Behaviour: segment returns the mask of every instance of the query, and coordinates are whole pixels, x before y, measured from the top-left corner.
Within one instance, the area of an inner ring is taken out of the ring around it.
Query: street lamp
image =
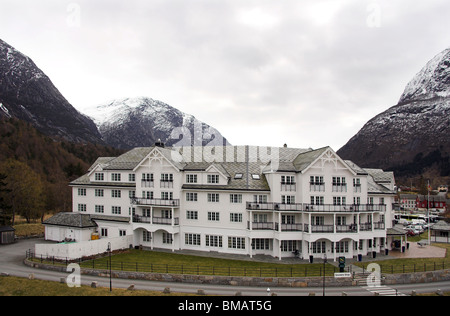
[[[111,269],[112,271],[111,266],[111,251],[112,251],[111,247],[111,243],[109,242],[108,241],[108,246],[107,250],[109,254],[109,270],[110,286],[110,292],[112,292],[112,276]]]
[[[323,296],[325,296],[325,266],[327,262],[327,258],[326,253],[324,253],[323,268]]]

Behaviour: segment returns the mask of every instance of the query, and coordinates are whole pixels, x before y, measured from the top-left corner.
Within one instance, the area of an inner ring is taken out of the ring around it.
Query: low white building
[[[101,239],[132,235],[133,246],[169,249],[173,251],[184,249],[248,255],[264,254],[279,258],[298,256],[302,258],[337,258],[341,256],[348,258],[383,252],[391,246],[386,230],[392,227],[393,214],[392,205],[395,196],[393,173],[375,169],[363,169],[351,162],[342,160],[329,146],[319,149],[272,148],[243,146],[167,148],[160,145],[147,148],[136,148],[118,157],[98,158],[86,174],[70,184],[73,189],[73,213],[89,215],[95,224],[88,235],[81,232],[73,238],[77,241],[87,240],[95,231]],[[59,232],[58,239],[66,236]]]

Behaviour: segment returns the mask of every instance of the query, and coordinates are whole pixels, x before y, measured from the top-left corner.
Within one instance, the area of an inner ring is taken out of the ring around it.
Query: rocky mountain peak
[[[54,137],[58,137],[75,142],[88,142],[101,143],[101,138],[95,125],[90,119],[79,112],[66,100],[41,69],[29,58],[4,41],[0,40],[0,117],[14,117],[28,122],[45,134]]]
[[[438,97],[446,97],[450,96],[450,47],[436,56],[426,64],[426,65],[407,85],[400,99],[399,104],[405,104],[413,101],[426,100]]]
[[[104,141],[108,144],[117,148],[126,149],[144,146],[153,146],[156,141],[160,140],[169,146],[175,145],[188,146],[195,144],[210,145],[219,145],[228,144],[227,140],[214,128],[200,121],[193,116],[185,113],[163,102],[145,97],[137,97],[114,100],[85,110],[85,113],[92,118],[97,125]]]

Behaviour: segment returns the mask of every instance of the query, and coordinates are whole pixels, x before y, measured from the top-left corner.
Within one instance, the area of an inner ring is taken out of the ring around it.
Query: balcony
[[[259,210],[280,211],[302,211],[303,205],[304,204],[298,203],[288,204],[269,202],[265,203],[251,202],[247,202],[246,205],[247,210]]]
[[[293,183],[281,182],[281,191],[296,191],[296,183]]]
[[[144,216],[134,215],[133,218],[133,223],[145,223],[159,225],[172,225],[172,221],[173,221],[173,225],[179,225],[179,219],[178,217],[171,219],[173,218],[153,217],[148,217]]]
[[[286,204],[274,202],[261,203],[255,202],[246,202],[246,210],[269,211],[293,211],[316,212],[346,212],[350,213],[361,212],[382,212],[386,211],[386,205],[382,204],[370,204],[348,205],[341,205],[325,204],[319,205],[296,203],[290,204]]]
[[[310,182],[310,192],[325,192],[325,183],[321,182]]]
[[[171,199],[173,200],[165,199],[156,199],[136,198],[131,198],[131,204],[134,205],[150,206],[169,207],[179,207],[180,205],[180,200],[178,199]]]

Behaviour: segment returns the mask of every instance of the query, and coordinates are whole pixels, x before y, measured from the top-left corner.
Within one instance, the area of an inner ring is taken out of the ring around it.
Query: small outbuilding
[[[431,236],[431,241],[436,242],[449,243],[450,241],[450,224],[442,220],[431,226],[430,230]]]
[[[15,229],[9,226],[0,226],[0,245],[3,244],[10,244],[15,242]]]

